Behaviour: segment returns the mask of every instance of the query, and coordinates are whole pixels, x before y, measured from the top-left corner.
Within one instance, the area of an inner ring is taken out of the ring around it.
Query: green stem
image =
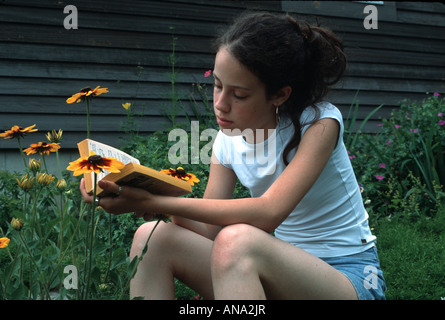
[[[113,246],[112,237],[112,216],[110,212],[109,217],[109,240],[110,244],[109,253],[109,260],[108,265],[105,276],[104,281],[106,284],[112,261]]]
[[[24,240],[21,232],[18,232],[23,245],[28,253],[30,260],[31,263],[34,264],[36,270],[39,275],[39,278],[41,278],[41,272],[39,267],[37,263],[36,263],[30,250],[26,243],[26,241]],[[41,288],[43,285],[43,289],[44,289],[47,296],[47,297],[51,297],[50,296],[47,286],[41,283]],[[29,285],[29,288],[32,288],[32,281]],[[30,272],[31,274],[33,273],[31,272]]]
[[[90,136],[90,111],[89,100],[87,97],[86,101],[87,111],[87,137],[89,140]]]
[[[42,154],[44,153],[41,154],[43,161],[46,173],[49,174],[46,163],[45,156]]]
[[[21,156],[23,160],[26,171],[28,168],[24,155],[24,153],[22,149],[20,138],[19,136],[17,139],[20,151]]]
[[[149,240],[150,240],[155,230],[159,224],[162,220],[160,218],[156,223],[149,236],[147,239],[143,249],[141,255],[136,258],[138,259],[136,264],[131,272],[130,276],[127,282],[118,299],[118,300],[122,299],[124,292],[126,292],[129,287],[131,281],[135,275],[137,271],[137,268],[139,264],[143,258],[147,251],[148,247]]]
[[[91,278],[92,262],[93,258],[92,254],[94,241],[94,229],[95,231],[94,222],[94,218],[96,206],[96,199],[97,179],[97,175],[95,172],[94,177],[94,182],[93,186],[94,186],[93,194],[92,213],[90,222],[91,224],[90,226],[91,230],[89,242],[89,252],[88,265],[87,280],[85,290],[84,299],[87,299],[87,296]]]
[[[56,156],[58,167],[59,174],[59,178],[61,179],[63,178],[62,175],[60,164],[59,155],[58,150],[56,150]]]

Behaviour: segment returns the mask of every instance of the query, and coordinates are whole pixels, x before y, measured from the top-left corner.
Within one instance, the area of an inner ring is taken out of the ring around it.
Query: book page
[[[140,164],[139,160],[122,151],[118,149],[102,143],[89,139],[88,140],[88,150],[91,150],[97,154],[103,157],[111,157],[116,159],[126,164],[131,163],[135,163]],[[105,170],[101,170],[103,171],[97,175],[97,181],[99,181],[110,172]],[[93,172],[91,178],[94,179]]]

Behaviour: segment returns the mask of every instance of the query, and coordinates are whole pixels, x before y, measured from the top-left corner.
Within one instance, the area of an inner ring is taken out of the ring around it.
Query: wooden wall
[[[426,92],[445,92],[445,5],[441,3],[409,2],[386,2],[382,5],[376,5],[379,11],[378,30],[366,30],[363,26],[365,4],[360,2],[286,1],[136,1],[100,0],[96,1],[74,0],[2,0],[0,4],[0,131],[7,130],[16,124],[22,126],[36,124],[40,132],[31,143],[44,140],[44,134],[51,129],[64,129],[62,148],[73,149],[86,135],[85,104],[66,104],[65,99],[86,86],[94,87],[98,85],[108,88],[110,92],[95,99],[91,107],[92,138],[114,145],[122,134],[120,125],[125,119],[125,111],[120,104],[130,101],[143,116],[139,122],[141,134],[167,129],[170,125],[164,113],[171,112],[168,95],[171,89],[168,58],[172,51],[172,36],[177,37],[175,51],[177,76],[176,89],[187,105],[188,95],[193,89],[192,83],[212,81],[203,77],[204,71],[212,69],[214,56],[210,43],[218,27],[225,24],[245,9],[257,9],[278,12],[287,11],[297,13],[312,22],[317,21],[335,31],[344,41],[349,61],[346,77],[330,94],[329,99],[346,113],[357,91],[360,104],[360,119],[364,118],[374,108],[383,103],[385,107],[368,125],[367,130],[373,130],[378,122],[378,117],[385,116],[404,98],[420,100],[426,97]],[[75,5],[78,10],[78,29],[65,30],[63,23],[66,16],[62,11],[66,5]],[[1,139],[0,153],[17,148],[15,141]],[[177,121],[185,121],[184,110],[177,110]]]

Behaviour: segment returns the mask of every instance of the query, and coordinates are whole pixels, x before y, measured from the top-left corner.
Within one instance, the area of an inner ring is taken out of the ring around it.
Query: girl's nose
[[[214,93],[214,107],[221,112],[222,112],[226,113],[230,111],[230,105],[228,102],[228,100],[224,92],[217,92],[219,93]]]

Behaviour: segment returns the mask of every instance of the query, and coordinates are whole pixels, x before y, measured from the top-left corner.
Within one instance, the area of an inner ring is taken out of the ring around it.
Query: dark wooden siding
[[[329,99],[346,113],[357,91],[360,104],[360,118],[364,118],[371,110],[383,103],[385,107],[368,125],[367,130],[373,130],[380,116],[388,116],[391,110],[404,98],[419,100],[424,98],[426,92],[445,92],[445,6],[441,3],[404,3],[387,2],[382,6],[376,5],[379,11],[378,30],[366,30],[363,26],[363,3],[348,2],[224,1],[115,1],[4,0],[0,4],[0,132],[16,124],[23,126],[38,124],[41,140],[47,131],[60,128],[64,130],[64,148],[75,149],[75,143],[86,137],[85,104],[66,104],[65,99],[85,86],[108,87],[110,92],[94,100],[91,108],[92,138],[114,145],[121,134],[120,125],[125,119],[125,112],[120,103],[131,102],[145,115],[140,121],[141,134],[168,128],[169,122],[163,114],[169,110],[170,83],[168,57],[172,49],[172,35],[177,36],[176,51],[178,76],[176,88],[183,96],[186,106],[193,82],[207,82],[202,74],[213,66],[212,38],[218,28],[246,9],[258,9],[278,12],[293,11],[312,22],[317,21],[333,30],[344,40],[349,63],[345,79],[332,90]],[[68,4],[77,6],[80,27],[76,30],[65,30],[63,26],[64,15],[63,8]],[[16,148],[15,141],[1,139],[0,150]],[[178,110],[178,122],[185,119],[183,110]],[[143,68],[138,79],[139,66]]]

